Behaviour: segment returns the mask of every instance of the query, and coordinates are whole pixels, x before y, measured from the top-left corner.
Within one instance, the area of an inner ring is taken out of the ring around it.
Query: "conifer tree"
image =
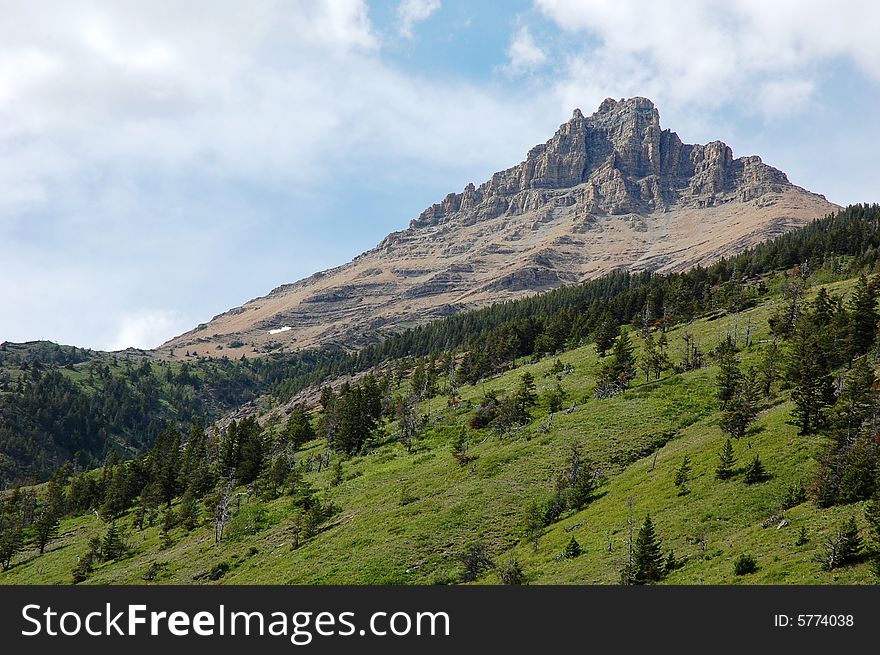
[[[523,414],[527,414],[530,409],[536,405],[537,399],[535,391],[536,387],[533,375],[528,372],[524,372],[521,377],[519,385],[516,394],[516,401]]]
[[[12,560],[23,544],[24,530],[21,513],[20,500],[21,496],[17,488],[8,500],[0,500],[0,566],[4,571],[10,568]]]
[[[753,484],[761,482],[765,480],[767,476],[767,473],[757,453],[754,458],[748,466],[745,475],[745,482],[748,484]]]
[[[728,401],[722,414],[721,427],[723,431],[738,439],[744,436],[748,427],[756,418],[758,411],[758,397],[759,393],[756,373],[752,370],[749,374],[741,378],[732,397]]]
[[[647,515],[645,521],[640,529],[635,543],[632,579],[633,584],[644,584],[661,580],[663,576],[664,564],[660,542],[656,534],[649,514]]]
[[[834,395],[829,365],[822,357],[816,355],[822,352],[819,336],[812,320],[805,316],[798,320],[792,337],[786,372],[786,379],[792,389],[791,395],[795,405],[793,415],[795,424],[799,426],[801,434],[812,434],[826,425],[826,409],[833,403]]]
[[[688,485],[690,478],[691,469],[689,456],[685,455],[680,466],[676,471],[674,479],[674,483],[678,490],[678,495],[685,495],[690,492]]]
[[[730,478],[733,474],[733,467],[735,460],[733,445],[730,439],[728,437],[722,450],[719,454],[719,463],[716,469],[716,478],[720,480],[725,480]]]
[[[610,357],[603,365],[599,377],[599,386],[612,385],[619,391],[624,390],[635,376],[635,359],[633,354],[634,348],[628,332],[624,329],[614,343]]]
[[[876,421],[880,407],[874,387],[876,380],[875,374],[866,357],[859,357],[844,379],[843,387],[833,408],[830,424],[830,433],[841,444],[853,444],[858,437],[862,435],[865,429],[871,428]]]
[[[560,383],[557,383],[554,389],[550,392],[549,397],[548,409],[552,413],[554,413],[562,410],[566,399],[566,393]]]
[[[601,318],[596,335],[595,347],[599,356],[604,358],[609,349],[611,349],[620,331],[619,326],[610,313],[606,311]]]
[[[719,345],[718,352],[720,369],[716,379],[717,396],[722,410],[726,409],[728,405],[734,398],[742,382],[743,377],[739,367],[739,361],[736,355],[736,349],[730,337]]]
[[[316,434],[310,420],[306,406],[300,402],[292,408],[285,426],[284,437],[297,449],[307,442],[316,438]]]
[[[563,558],[568,559],[573,559],[578,557],[582,554],[582,550],[580,545],[577,541],[573,535],[570,540],[566,546],[563,553]]]
[[[873,346],[877,338],[878,317],[876,293],[868,282],[867,278],[863,273],[859,279],[848,306],[848,313],[850,318],[849,351],[850,358],[858,357],[867,353]]]
[[[52,538],[57,535],[60,524],[60,519],[64,512],[64,500],[63,483],[57,473],[50,481],[47,488],[47,493],[33,527],[34,531],[35,541],[40,553],[43,554],[46,546]]]
[[[101,544],[101,552],[104,560],[110,561],[120,559],[124,557],[128,554],[128,548],[123,540],[114,520],[109,527]]]

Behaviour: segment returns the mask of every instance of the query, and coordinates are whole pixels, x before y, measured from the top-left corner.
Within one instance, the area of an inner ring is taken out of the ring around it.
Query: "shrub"
[[[563,558],[567,559],[571,559],[579,557],[582,553],[582,549],[576,539],[573,536],[566,546],[563,553]]]
[[[742,554],[735,560],[734,567],[734,571],[737,576],[741,576],[751,574],[757,572],[757,562],[750,554]]]
[[[518,560],[513,558],[501,565],[498,570],[498,573],[501,583],[505,585],[522,585],[527,584],[527,578]]]
[[[208,574],[208,578],[214,581],[218,580],[226,575],[230,568],[229,563],[224,561],[219,563],[213,567]]]

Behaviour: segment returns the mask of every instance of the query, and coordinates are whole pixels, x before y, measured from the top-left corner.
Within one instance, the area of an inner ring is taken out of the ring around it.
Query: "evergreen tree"
[[[603,365],[599,375],[599,389],[611,385],[618,391],[624,390],[635,377],[635,359],[633,354],[634,348],[628,331],[624,330],[614,343],[610,357]]]
[[[516,394],[516,401],[523,413],[527,414],[530,409],[536,405],[537,401],[537,397],[535,391],[536,387],[534,379],[531,373],[525,371],[520,378],[520,382]]]
[[[563,410],[567,395],[561,384],[557,383],[553,390],[549,393],[548,406],[549,411],[551,414]]]
[[[175,522],[180,525],[188,532],[194,529],[198,522],[198,507],[195,493],[192,487],[188,486],[183,495],[180,502],[175,519]]]
[[[268,470],[266,478],[266,494],[271,499],[277,498],[280,494],[285,493],[286,488],[292,479],[293,470],[289,459],[283,454],[275,458]]]
[[[819,559],[824,569],[830,571],[853,562],[861,550],[862,544],[859,528],[854,516],[839,527],[835,534],[826,538],[824,554]]]
[[[837,442],[843,444],[851,444],[867,430],[872,430],[877,418],[878,408],[878,399],[874,387],[876,379],[873,369],[868,363],[866,357],[859,357],[844,379],[843,387],[833,408],[830,423],[830,432]]]
[[[743,378],[739,365],[739,361],[736,355],[736,349],[730,337],[719,345],[718,352],[720,369],[716,379],[717,396],[722,410],[726,409],[729,403],[733,400],[741,386]]]
[[[150,452],[151,464],[151,479],[157,483],[162,501],[170,507],[172,501],[177,495],[179,491],[181,462],[181,434],[177,429],[171,428],[162,432],[157,438]]]
[[[716,469],[716,478],[720,480],[725,480],[730,478],[733,474],[733,467],[735,460],[733,445],[730,439],[728,437],[722,450],[719,454],[719,463]]]
[[[307,442],[316,438],[316,433],[311,423],[307,408],[305,404],[299,403],[293,407],[288,417],[285,427],[284,434],[284,438],[297,449]]]
[[[866,276],[862,274],[859,279],[848,306],[850,320],[849,349],[850,358],[858,357],[867,353],[873,346],[876,340],[878,323],[877,301],[875,289],[869,284]]]
[[[750,371],[749,375],[742,377],[733,395],[727,402],[721,418],[721,427],[723,431],[738,439],[744,436],[748,427],[756,418],[758,411],[757,405],[759,391],[755,371]]]
[[[112,522],[107,531],[101,544],[101,552],[103,559],[108,561],[121,559],[127,556],[128,552],[128,547],[123,540],[115,522]]]
[[[398,432],[400,441],[406,446],[408,452],[412,452],[415,443],[421,435],[422,431],[422,424],[417,412],[417,398],[413,395],[399,398],[395,404],[395,411],[398,422]]]
[[[691,469],[689,456],[685,455],[680,466],[676,471],[674,479],[674,483],[678,490],[678,495],[685,495],[689,493],[688,483],[690,479]]]
[[[748,466],[745,475],[745,482],[748,484],[753,484],[761,482],[765,480],[767,476],[766,471],[757,453],[754,458]]]
[[[650,515],[647,515],[645,521],[640,529],[635,543],[634,552],[632,580],[633,584],[644,584],[661,580],[664,572],[664,565],[660,542],[656,535]]]
[[[795,405],[793,413],[795,424],[799,426],[801,434],[807,435],[815,432],[826,425],[826,409],[833,403],[834,395],[830,370],[827,362],[818,355],[821,351],[821,345],[815,325],[808,317],[804,316],[797,322],[792,339],[786,371],[786,379],[792,389],[791,395]]]
[[[10,569],[12,560],[23,544],[24,532],[21,509],[21,494],[17,488],[11,497],[4,501],[0,499],[0,566],[4,571]]]
[[[607,310],[601,318],[595,339],[595,344],[596,350],[600,357],[605,357],[606,353],[612,348],[620,331],[619,325]]]
[[[227,476],[233,475],[238,466],[239,456],[238,429],[238,425],[237,421],[233,419],[228,426],[222,440],[220,445],[219,462],[222,475]]]
[[[580,545],[577,541],[573,535],[572,537],[566,546],[563,552],[563,558],[568,559],[573,559],[578,557],[582,554],[582,550]]]
[[[773,386],[780,377],[779,364],[781,357],[781,352],[777,340],[774,338],[763,351],[759,371],[759,375],[760,387],[764,397],[769,399],[773,392]]]
[[[267,446],[262,428],[253,416],[244,419],[239,423],[237,435],[239,455],[236,470],[236,478],[240,484],[247,485],[255,482],[262,472],[267,456]]]
[[[63,480],[57,473],[50,481],[47,488],[47,493],[36,520],[33,526],[35,541],[40,553],[43,554],[47,545],[51,539],[57,535],[60,524],[60,519],[64,512],[64,503]]]

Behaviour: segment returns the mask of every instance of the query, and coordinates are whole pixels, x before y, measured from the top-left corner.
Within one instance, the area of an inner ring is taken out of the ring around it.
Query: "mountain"
[[[706,264],[839,209],[833,203],[790,182],[785,174],[755,156],[734,158],[731,148],[718,140],[704,145],[684,144],[675,132],[660,127],[659,112],[649,99],[637,97],[617,101],[607,98],[589,118],[577,110],[547,143],[532,148],[522,163],[503,171],[477,187],[471,184],[428,208],[404,230],[388,235],[379,245],[341,266],[277,288],[267,295],[230,310],[163,345],[160,350],[214,356],[236,356],[323,346],[359,347],[402,328],[457,312],[593,278],[616,269],[675,271]]]

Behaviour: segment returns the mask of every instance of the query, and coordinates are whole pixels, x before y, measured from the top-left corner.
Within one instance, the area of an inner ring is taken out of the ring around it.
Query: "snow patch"
[[[288,331],[292,329],[292,327],[288,326],[283,326],[283,327],[275,329],[270,329],[268,332],[269,335],[273,335],[281,333]]]

